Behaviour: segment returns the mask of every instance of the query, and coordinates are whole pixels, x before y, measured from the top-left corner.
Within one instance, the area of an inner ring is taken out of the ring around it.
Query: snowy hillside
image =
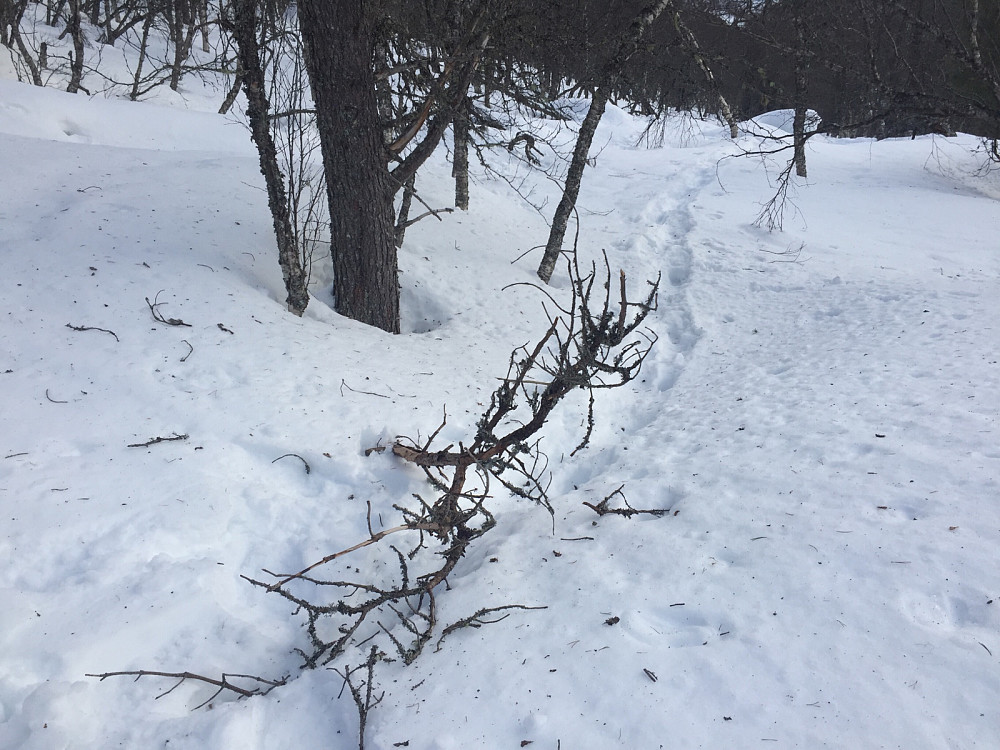
[[[495,624],[457,630],[409,666],[382,662],[374,675],[382,701],[368,716],[367,747],[380,749],[817,748],[993,749],[1000,746],[1000,198],[998,173],[979,174],[975,138],[809,142],[810,179],[795,184],[783,232],[769,233],[751,224],[772,190],[760,161],[728,157],[755,144],[748,134],[735,146],[715,123],[672,122],[660,149],[635,146],[643,124],[613,109],[597,134],[604,148],[583,180],[580,253],[589,262],[605,250],[636,290],[662,273],[659,309],[648,321],[659,340],[636,382],[598,397],[592,446],[570,457],[582,433],[586,404],[569,403],[544,430],[556,514],[498,495],[497,526],[470,550],[437,600],[442,625],[488,607],[530,605]],[[336,749],[357,747],[358,714],[339,674],[329,668],[299,672],[305,634],[289,603],[239,578],[295,570],[368,537],[368,506],[375,530],[400,523],[394,506],[431,492],[421,472],[374,448],[402,435],[426,438],[449,413],[441,444],[469,439],[513,347],[536,341],[546,328],[542,294],[529,286],[547,231],[544,218],[501,181],[479,175],[469,211],[411,227],[401,254],[404,334],[394,337],[338,317],[329,307],[329,271],[316,267],[312,301],[303,319],[287,314],[266,201],[249,137],[238,123],[204,112],[84,98],[2,80],[0,87],[0,509],[0,748]],[[166,679],[90,678],[87,674],[139,669],[291,679],[264,697],[211,699],[211,685]],[[620,488],[633,508],[669,508],[667,516],[599,517],[589,507]],[[423,197],[435,206],[451,203],[450,169],[441,156],[421,179]],[[351,571],[396,565],[391,551],[369,548],[342,561]],[[539,177],[531,198],[551,214],[555,187]],[[187,326],[158,324],[149,305],[161,313]],[[363,660],[363,647],[336,667]],[[566,295],[565,271],[552,293]]]

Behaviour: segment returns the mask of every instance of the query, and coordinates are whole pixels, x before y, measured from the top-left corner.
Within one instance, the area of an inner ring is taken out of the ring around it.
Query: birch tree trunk
[[[543,258],[537,272],[540,279],[547,284],[550,280],[562,250],[562,246],[570,217],[574,211],[590,149],[598,125],[605,111],[608,100],[608,93],[606,87],[599,87],[594,93],[587,113],[578,134],[566,180],[562,197],[554,215],[549,237]]]
[[[560,255],[569,219],[576,205],[583,174],[594,135],[606,108],[611,89],[619,76],[625,64],[636,52],[641,38],[664,10],[673,6],[672,0],[658,0],[639,13],[620,39],[616,53],[604,66],[593,95],[590,106],[580,129],[567,176],[563,194],[555,214],[546,247],[536,275],[547,284],[551,278]]]

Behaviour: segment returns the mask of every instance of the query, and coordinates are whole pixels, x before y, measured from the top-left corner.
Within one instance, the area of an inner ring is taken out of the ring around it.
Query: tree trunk
[[[209,30],[208,7],[207,0],[199,0],[197,8],[198,18],[198,25],[200,30],[202,41],[202,51],[207,54],[211,52],[211,48],[209,36]]]
[[[258,150],[261,172],[265,179],[269,205],[278,247],[279,261],[287,293],[286,301],[289,311],[301,316],[309,301],[306,276],[303,271],[294,231],[291,225],[287,196],[268,119],[269,106],[256,33],[256,0],[234,0],[235,15],[233,33],[238,48],[240,64],[243,72],[243,89],[247,99],[247,112],[252,138]]]
[[[194,36],[198,27],[193,18],[185,18],[181,12],[181,8],[175,8],[176,28],[176,40],[174,44],[174,57],[171,67],[171,73],[169,87],[177,92],[183,72],[184,64],[189,58],[193,44]]]
[[[143,23],[139,48],[139,55],[133,76],[133,80],[131,90],[129,96],[130,100],[136,101],[142,92],[140,92],[140,88],[143,66],[148,53],[148,42],[150,30],[155,19],[156,14],[152,9],[148,9]]]
[[[609,95],[606,87],[602,86],[595,89],[590,106],[579,131],[567,176],[563,194],[555,213],[542,261],[536,273],[545,284],[549,282],[562,249],[563,242],[569,219],[575,207],[584,171],[595,133],[606,107]]]
[[[7,1],[0,3],[0,46],[12,47],[12,39],[8,34],[8,28],[12,28],[18,16],[18,12],[20,3],[16,3]],[[23,0],[25,4],[27,0]]]
[[[227,114],[235,102],[241,90],[243,81],[243,70],[242,65],[237,59],[237,66],[231,87],[219,109],[218,113],[223,115]]]
[[[653,23],[666,8],[673,6],[672,0],[658,0],[639,13],[619,39],[616,53],[604,64],[587,113],[581,126],[567,176],[563,194],[554,216],[548,241],[537,274],[543,282],[549,283],[562,249],[563,241],[570,216],[574,210],[593,137],[605,110],[610,94],[610,90],[620,75],[625,64],[637,51],[639,42]]]
[[[805,57],[806,34],[801,8],[797,8],[794,21],[799,44],[795,57],[795,106],[793,122],[793,157],[797,176],[807,178],[806,154],[805,150],[806,142],[805,132],[807,115],[806,101],[807,85],[807,63]]]
[[[117,0],[107,0],[106,5],[106,11],[103,37],[101,41],[105,44],[113,46],[115,39],[113,32],[113,26],[114,20],[118,13]]]
[[[415,192],[415,174],[406,183],[404,187],[395,228],[395,244],[398,249],[402,246],[406,230],[409,225],[409,217],[413,196]]]
[[[794,160],[796,175],[803,178],[807,178],[807,169],[805,148],[806,142],[805,130],[807,111],[804,106],[800,105],[794,109],[793,128]]]
[[[328,192],[334,274],[335,309],[345,316],[396,334],[400,329],[399,296],[394,225],[393,189],[390,181],[376,99],[374,71],[372,67],[374,34],[366,3],[355,0],[300,0],[298,7],[306,60],[315,106]]]
[[[455,204],[458,209],[467,211],[469,207],[469,141],[470,131],[468,115],[469,109],[469,100],[465,98],[462,106],[457,114],[453,123],[454,149],[452,176],[455,180]]]
[[[50,26],[56,26],[64,8],[67,0],[49,0],[46,6],[46,23]]]
[[[69,0],[69,16],[67,29],[71,35],[74,51],[72,55],[70,68],[71,74],[66,92],[74,94],[81,90],[84,60],[84,40],[81,22],[82,10],[80,6],[80,0]]]

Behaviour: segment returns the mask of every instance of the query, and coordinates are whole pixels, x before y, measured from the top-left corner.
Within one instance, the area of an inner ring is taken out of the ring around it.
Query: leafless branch
[[[179,434],[175,433],[169,437],[155,437],[145,442],[127,445],[127,447],[148,447],[152,445],[164,442],[188,440],[189,436],[188,434]]]
[[[630,506],[623,492],[624,485],[622,485],[596,505],[585,501],[582,503],[596,512],[599,516],[610,515],[619,515],[629,518],[635,515],[646,514],[661,517],[670,513],[671,508],[661,509],[635,509]],[[609,507],[609,503],[615,496],[619,496],[626,507],[624,508],[615,508]]]
[[[201,682],[214,686],[218,689],[206,700],[192,710],[196,710],[209,704],[224,691],[229,691],[242,698],[266,694],[276,687],[286,684],[288,677],[284,677],[279,680],[271,680],[251,675],[222,673],[220,680],[191,672],[171,672],[148,670],[131,670],[129,671],[116,671],[97,674],[86,674],[87,677],[97,678],[102,681],[110,677],[123,676],[134,676],[137,680],[145,676],[172,678],[179,680],[175,685],[159,695],[157,699],[169,694],[185,681],[189,680]],[[230,681],[231,677],[256,682],[259,686],[252,688],[244,688]]]
[[[303,464],[307,475],[311,474],[311,468],[308,462],[304,458],[297,454],[293,453],[288,453],[278,457],[271,462],[272,464],[284,458],[290,457],[294,457],[299,459]]]
[[[182,320],[174,318],[166,318],[159,312],[158,308],[167,303],[162,303],[158,302],[158,298],[162,291],[157,293],[152,302],[146,296],[145,300],[149,308],[154,319],[158,322],[171,326],[175,326],[192,327]]]
[[[113,336],[117,340],[115,341],[120,341],[118,337],[114,332],[110,330],[97,327],[85,326],[75,326],[71,324],[67,323],[65,326],[75,331],[98,331],[107,333]]]

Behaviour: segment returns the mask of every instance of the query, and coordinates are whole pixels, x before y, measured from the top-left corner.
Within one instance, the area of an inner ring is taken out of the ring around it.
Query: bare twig
[[[669,513],[671,509],[635,509],[630,506],[623,492],[624,484],[595,505],[585,501],[582,503],[593,510],[600,516],[612,514],[626,517],[630,517],[641,514],[646,514],[661,517]],[[608,507],[609,501],[617,495],[620,496],[626,507],[624,508],[612,508]]]
[[[360,390],[357,390],[348,385],[344,379],[342,379],[341,386],[341,395],[343,395],[343,389],[346,388],[350,391],[361,394],[374,396],[389,399],[390,397],[386,395],[377,393]]]
[[[98,331],[107,333],[113,336],[116,340],[120,342],[119,338],[114,332],[110,330],[97,327],[85,326],[75,326],[71,324],[67,323],[65,326],[75,331]]]
[[[510,616],[509,611],[499,618],[487,620],[483,618],[487,615],[514,609],[525,610],[538,610],[547,609],[547,606],[531,606],[516,604],[481,609],[469,616],[461,619],[444,628],[435,646],[435,651],[440,651],[442,640],[455,631],[465,627],[478,628],[485,624],[492,624],[503,620]]]
[[[380,657],[377,647],[372,645],[367,659],[361,666],[345,668],[343,673],[335,669],[334,671],[343,678],[344,684],[349,690],[358,710],[359,718],[359,733],[358,750],[364,750],[365,744],[365,730],[369,711],[380,703],[384,696],[384,691],[377,698],[373,697],[374,691],[374,668]],[[356,685],[351,677],[357,670],[365,669],[366,674],[365,679]]]
[[[251,675],[223,673],[220,680],[191,672],[168,672],[148,670],[131,670],[129,671],[116,671],[97,674],[86,674],[85,676],[98,678],[102,681],[110,677],[121,676],[134,676],[137,680],[145,676],[165,677],[179,680],[174,686],[157,696],[157,699],[169,694],[185,681],[190,680],[206,683],[217,687],[216,691],[206,700],[192,710],[199,709],[213,701],[218,695],[227,690],[237,694],[241,698],[266,694],[276,687],[286,684],[288,677],[284,677],[279,680],[271,680]],[[259,686],[251,689],[245,688],[230,682],[229,678],[237,678],[257,682]]]
[[[155,437],[145,442],[127,445],[127,447],[146,447],[163,442],[178,441],[188,440],[189,436],[188,434],[179,434],[175,433],[171,436],[167,437]]]
[[[152,302],[146,296],[145,300],[155,321],[172,326],[176,326],[191,327],[191,325],[179,319],[173,318],[166,318],[159,312],[158,308],[167,303],[162,303],[158,302],[158,298],[162,291],[157,293]]]
[[[272,464],[284,458],[289,457],[294,457],[298,458],[304,465],[305,471],[308,476],[311,472],[311,468],[308,462],[304,458],[297,454],[293,453],[289,453],[278,457],[271,462]]]

